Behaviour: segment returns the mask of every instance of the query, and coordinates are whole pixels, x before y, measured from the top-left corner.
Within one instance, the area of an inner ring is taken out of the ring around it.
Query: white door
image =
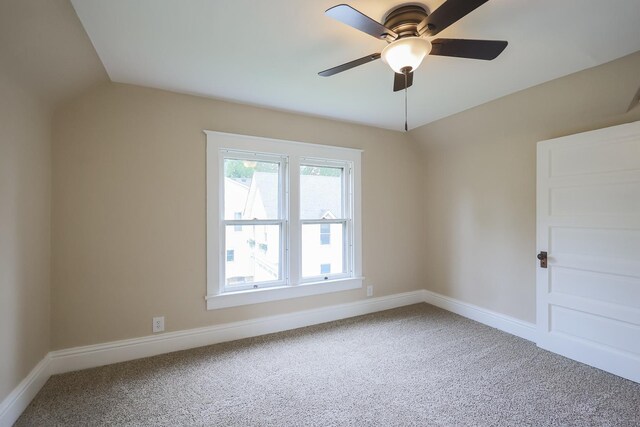
[[[541,267],[542,261],[537,261],[537,306],[538,346],[640,383],[640,122],[628,124],[540,142],[537,149],[537,251],[547,253],[547,268]]]

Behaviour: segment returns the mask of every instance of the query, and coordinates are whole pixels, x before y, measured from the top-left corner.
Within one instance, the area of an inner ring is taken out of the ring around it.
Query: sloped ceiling
[[[337,3],[333,1],[263,0],[214,1],[210,0],[72,0],[73,5],[110,77],[114,81],[194,94],[398,130],[402,129],[404,121],[404,94],[392,92],[392,73],[385,63],[376,61],[329,78],[317,76],[318,71],[382,50],[385,43],[326,17],[323,11]],[[640,0],[614,0],[606,2],[591,0],[491,0],[438,35],[442,37],[508,40],[509,45],[501,56],[490,62],[430,56],[416,72],[414,86],[409,89],[409,127],[413,128],[534,85],[601,64],[640,50]],[[349,4],[378,21],[398,3],[391,1],[352,0]],[[444,1],[430,0],[424,3],[429,10],[435,10]]]

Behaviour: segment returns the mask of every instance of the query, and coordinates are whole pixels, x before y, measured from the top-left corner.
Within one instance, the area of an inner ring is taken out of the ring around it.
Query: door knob
[[[547,268],[547,253],[546,251],[542,251],[537,255],[537,259],[540,260],[540,267],[543,268]]]

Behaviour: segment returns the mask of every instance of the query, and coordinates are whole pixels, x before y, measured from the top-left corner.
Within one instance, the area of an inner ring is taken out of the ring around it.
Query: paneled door
[[[537,308],[538,346],[640,383],[640,121],[590,132],[539,142],[537,149]]]

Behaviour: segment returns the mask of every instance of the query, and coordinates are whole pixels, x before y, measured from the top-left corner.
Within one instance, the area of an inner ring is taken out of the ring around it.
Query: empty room
[[[422,2],[253,0],[0,0],[0,426],[640,426],[640,2],[636,0],[426,0]]]

